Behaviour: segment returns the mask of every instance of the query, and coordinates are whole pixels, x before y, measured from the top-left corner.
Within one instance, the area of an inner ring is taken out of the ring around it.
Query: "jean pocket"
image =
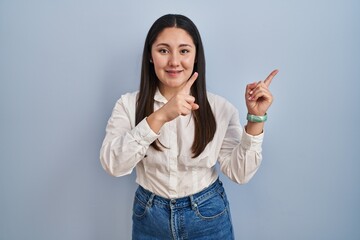
[[[133,213],[134,217],[138,218],[138,219],[142,218],[146,215],[147,207],[146,203],[144,203],[136,197],[134,198],[133,209]]]
[[[208,199],[204,201],[199,204],[195,204],[195,211],[197,216],[202,219],[207,220],[211,220],[219,217],[227,213],[227,206],[222,196],[218,193],[217,193],[213,195]]]

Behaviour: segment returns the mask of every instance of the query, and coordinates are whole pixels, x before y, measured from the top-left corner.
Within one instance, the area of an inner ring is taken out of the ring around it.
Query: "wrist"
[[[167,116],[163,114],[160,109],[156,111],[155,111],[151,114],[149,116],[152,120],[162,124],[164,124],[169,121],[167,119],[166,117]]]
[[[266,113],[262,115],[257,115],[249,113],[247,115],[247,119],[249,122],[256,123],[262,123],[266,121],[267,119],[267,113]]]
[[[147,117],[147,121],[151,129],[156,133],[158,133],[162,127],[166,122],[162,114],[156,111],[155,111]]]
[[[262,122],[259,123],[249,122],[249,120],[245,126],[245,130],[247,134],[254,136],[260,135],[263,131],[264,127],[264,123]]]

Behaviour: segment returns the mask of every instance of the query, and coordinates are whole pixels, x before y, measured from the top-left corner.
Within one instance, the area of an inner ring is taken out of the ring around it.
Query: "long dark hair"
[[[216,121],[207,98],[205,78],[205,58],[204,51],[200,35],[198,30],[194,23],[188,18],[182,15],[174,14],[169,14],[163,16],[156,20],[149,30],[146,38],[143,52],[140,87],[137,103],[136,114],[136,125],[140,122],[154,111],[154,96],[159,83],[153,64],[150,63],[151,55],[151,48],[157,37],[164,29],[174,27],[183,29],[191,36],[196,48],[196,54],[193,72],[198,72],[198,77],[191,89],[191,94],[195,97],[196,102],[199,106],[198,110],[192,112],[194,119],[195,126],[194,137],[192,148],[193,157],[199,156],[209,142],[213,139],[216,129]],[[151,144],[155,149],[161,151],[161,149],[157,143],[157,140]]]

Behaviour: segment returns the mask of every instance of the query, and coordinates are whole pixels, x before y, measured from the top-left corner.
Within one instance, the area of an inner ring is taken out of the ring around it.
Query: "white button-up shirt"
[[[213,139],[198,157],[192,158],[191,148],[194,138],[194,122],[191,114],[186,116],[180,116],[164,125],[158,133],[153,132],[145,119],[135,126],[136,101],[138,92],[124,94],[116,103],[106,128],[106,135],[100,153],[100,160],[103,167],[108,173],[114,176],[123,176],[131,173],[136,167],[136,182],[146,189],[160,196],[167,198],[177,198],[187,196],[199,192],[213,183],[218,177],[215,166],[219,161],[221,171],[232,180],[240,184],[245,183],[251,179],[259,167],[262,158],[261,149],[263,134],[256,136],[248,135],[240,125],[237,109],[222,97],[208,93],[208,99],[216,120],[217,128]],[[157,89],[155,96],[154,110],[158,109],[168,102]],[[163,151],[157,151],[149,145],[157,139],[164,145]]]

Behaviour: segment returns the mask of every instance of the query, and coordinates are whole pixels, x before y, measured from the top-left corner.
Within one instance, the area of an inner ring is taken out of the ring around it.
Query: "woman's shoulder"
[[[212,108],[216,107],[217,108],[224,108],[236,110],[235,106],[224,97],[213,93],[211,92],[207,92],[207,97],[210,104]]]
[[[131,104],[129,105],[136,104],[137,99],[139,91],[135,91],[133,92],[129,92],[122,94],[118,100],[117,99],[117,103],[121,103],[125,105]]]
[[[225,98],[219,95],[212,93],[207,93],[208,100],[214,115],[218,122],[223,120],[225,121],[229,121],[234,115],[236,116],[238,115],[238,111],[236,107]]]
[[[137,97],[138,95],[138,91],[134,91],[136,92],[128,92],[121,95],[116,102],[114,107],[113,111],[118,112],[126,111],[130,116],[131,115],[135,114]]]

